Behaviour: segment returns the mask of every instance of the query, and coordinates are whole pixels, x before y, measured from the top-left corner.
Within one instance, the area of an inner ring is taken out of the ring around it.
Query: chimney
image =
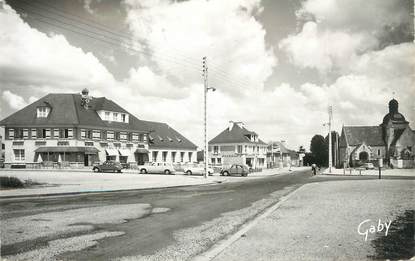
[[[86,109],[88,109],[88,104],[90,101],[92,97],[89,96],[88,93],[89,95],[89,90],[86,88],[84,88],[81,92],[81,106],[85,108]]]
[[[234,122],[233,121],[229,121],[229,125],[228,130],[231,131],[234,125]]]

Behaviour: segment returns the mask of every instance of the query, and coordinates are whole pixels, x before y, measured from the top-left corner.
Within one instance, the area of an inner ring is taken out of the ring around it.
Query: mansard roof
[[[17,127],[22,126],[32,127],[41,126],[80,126],[126,130],[142,132],[148,132],[147,125],[114,102],[104,97],[92,98],[86,110],[81,104],[81,94],[53,93],[55,94],[49,94],[0,121],[0,126],[13,126]],[[125,123],[109,121],[103,121],[96,112],[100,110],[105,110],[129,114],[129,123]],[[37,107],[46,106],[51,108],[47,118],[37,118]]]
[[[150,121],[143,121],[147,126],[150,132],[149,137],[149,147],[152,149],[168,149],[170,148],[188,150],[196,150],[197,146],[178,132],[167,124],[165,123]]]
[[[348,146],[357,146],[365,142],[368,146],[384,146],[385,144],[383,138],[382,126],[344,126],[342,132],[342,133]]]

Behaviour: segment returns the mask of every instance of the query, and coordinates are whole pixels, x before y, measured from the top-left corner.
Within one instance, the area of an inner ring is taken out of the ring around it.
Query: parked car
[[[175,172],[174,166],[170,163],[162,162],[160,163],[147,163],[143,165],[138,166],[139,169],[141,174],[152,173],[157,173],[172,174],[176,173]]]
[[[195,164],[187,166],[184,169],[184,173],[188,175],[204,175],[204,165],[202,164]],[[208,167],[207,171],[210,176],[213,175],[214,171],[212,168]]]
[[[121,173],[122,171],[122,166],[119,162],[111,161],[106,161],[101,164],[99,164],[93,167],[93,171],[96,172],[116,172]]]
[[[365,163],[361,166],[367,170],[372,169],[374,169],[374,167],[373,163]]]
[[[249,172],[249,170],[248,166],[240,164],[234,164],[227,168],[223,168],[220,173],[221,176],[227,175],[226,176],[232,175],[236,175],[247,176]]]

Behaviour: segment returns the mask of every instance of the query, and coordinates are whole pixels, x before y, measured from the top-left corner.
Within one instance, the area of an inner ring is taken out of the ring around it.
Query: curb
[[[57,193],[35,194],[24,195],[8,196],[0,196],[0,200],[7,199],[13,199],[34,198],[38,197],[69,196],[75,195],[92,194],[112,193],[123,192],[132,192],[136,191],[155,190],[161,189],[178,188],[182,188],[194,186],[203,186],[219,184],[224,183],[224,181],[215,181],[213,182],[201,184],[183,185],[169,186],[163,187],[154,187],[146,188],[130,189],[110,190],[88,191],[67,192]]]
[[[182,185],[178,185],[162,187],[139,188],[135,189],[128,189],[110,190],[88,191],[64,192],[60,193],[56,193],[34,194],[22,195],[0,196],[0,200],[13,199],[34,198],[39,197],[68,196],[72,196],[86,194],[95,194],[108,193],[127,192],[151,190],[163,189],[174,188],[182,188],[194,186],[199,186],[210,185],[221,184],[229,182],[227,178],[224,180],[218,180],[207,183],[202,184]],[[253,177],[256,179],[277,176],[283,174],[289,174],[297,171],[291,171],[293,172],[279,173],[265,176]],[[238,181],[241,182],[249,181],[250,180]]]
[[[238,231],[222,240],[219,241],[208,250],[191,260],[198,261],[210,261],[216,257],[227,248],[242,237],[246,233],[259,223],[260,221],[268,216],[279,208],[283,203],[307,184],[304,184],[288,194],[280,198],[280,200],[276,203],[267,209],[261,214],[255,218],[242,226]]]

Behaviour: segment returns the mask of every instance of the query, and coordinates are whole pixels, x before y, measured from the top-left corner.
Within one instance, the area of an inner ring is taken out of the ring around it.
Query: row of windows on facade
[[[152,160],[153,162],[157,162],[157,157],[159,152],[157,151],[153,151],[152,154]],[[166,162],[167,160],[168,151],[162,151],[162,162]],[[177,152],[173,152],[175,151],[171,152],[171,156],[172,162],[176,162],[176,160]],[[185,152],[180,152],[179,157],[180,155],[180,162],[184,162],[185,160]],[[188,152],[188,161],[190,162],[192,158],[193,152]]]
[[[25,159],[25,150],[23,149],[15,149],[13,150],[14,154],[14,157],[16,161],[24,161]],[[152,154],[152,158],[153,162],[157,162],[158,151],[153,151]],[[167,151],[163,151],[162,154],[162,161],[165,162],[167,161],[167,157],[168,153]],[[185,158],[185,152],[180,152],[180,162],[184,162]],[[171,152],[171,158],[173,162],[176,162],[176,152]],[[188,152],[188,161],[191,161],[193,153],[192,152]]]
[[[213,146],[213,152],[214,154],[218,154],[222,151],[234,151],[239,154],[246,153],[255,153],[255,151],[258,153],[266,153],[266,147],[254,146],[245,145],[227,146],[220,146],[214,145],[216,146]],[[209,151],[212,151],[212,145],[210,148],[209,146]]]
[[[68,128],[62,129],[55,128],[53,129],[9,129],[8,132],[9,139],[16,139],[43,138],[47,139],[52,138],[69,138],[69,139],[74,137],[74,131],[72,128]],[[100,139],[128,141],[134,141],[147,142],[147,134],[130,133],[124,132],[107,131],[93,130],[81,129],[81,139]]]

